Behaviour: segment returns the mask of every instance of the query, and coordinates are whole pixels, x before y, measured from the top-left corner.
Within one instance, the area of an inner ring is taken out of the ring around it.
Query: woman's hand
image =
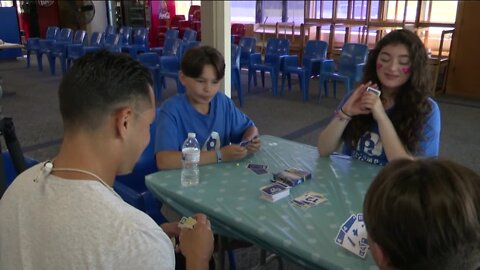
[[[366,83],[367,84],[362,84],[356,88],[352,94],[345,103],[342,108],[342,111],[348,116],[352,116],[371,113],[371,110],[365,105],[366,101],[363,100],[365,94],[376,95],[365,91],[369,87],[377,88],[377,85],[370,82]]]

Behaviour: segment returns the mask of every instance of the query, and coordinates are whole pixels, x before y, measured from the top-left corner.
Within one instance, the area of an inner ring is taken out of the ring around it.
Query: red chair
[[[182,39],[186,30],[189,29],[191,29],[191,26],[189,21],[181,21],[180,20],[178,29],[179,31],[179,38],[181,38]]]
[[[191,5],[189,9],[188,18],[188,19],[190,22],[199,21],[200,19],[200,9],[201,9],[200,5]]]
[[[176,15],[172,18],[171,23],[171,25],[169,25],[173,28],[179,28],[179,25],[181,21],[185,21],[185,16],[183,15]]]
[[[237,44],[238,44],[241,37],[245,36],[246,28],[244,24],[241,24],[235,23],[231,25],[231,34],[233,38],[234,43]]]
[[[159,47],[163,47],[165,38],[165,34],[170,26],[170,19],[159,19],[159,25],[157,35],[157,39],[158,45]]]

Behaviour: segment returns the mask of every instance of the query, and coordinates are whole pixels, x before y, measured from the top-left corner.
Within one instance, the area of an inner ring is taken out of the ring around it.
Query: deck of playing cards
[[[276,201],[285,197],[289,196],[290,192],[289,191],[289,187],[281,183],[274,183],[269,185],[261,187],[260,189],[261,193],[261,198],[268,201],[272,202],[276,202]]]
[[[178,227],[181,228],[193,229],[194,225],[196,224],[196,220],[194,218],[190,217],[182,217],[178,224]]]
[[[317,205],[326,201],[327,201],[327,199],[323,194],[315,192],[305,192],[304,194],[292,200],[291,202],[294,206],[302,208],[309,208]]]
[[[353,253],[362,258],[365,258],[369,247],[367,237],[367,233],[362,213],[356,214],[358,215],[352,214],[342,225],[336,237],[335,242],[339,245]]]
[[[307,180],[311,179],[311,173],[306,171],[295,168],[289,168],[285,170],[278,173],[274,173],[273,176],[273,180],[276,181],[281,182],[287,185],[292,187],[304,182]]]

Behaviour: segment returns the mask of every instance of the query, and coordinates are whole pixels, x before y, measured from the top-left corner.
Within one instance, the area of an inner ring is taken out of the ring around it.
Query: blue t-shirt
[[[369,163],[381,165],[386,165],[388,162],[379,133],[377,121],[373,121],[371,130],[366,132],[363,136],[361,136],[355,149],[351,147],[350,143],[344,141],[343,154],[350,155],[354,158],[365,161]],[[427,157],[438,157],[441,125],[440,116],[440,111],[437,103],[432,98],[427,99],[430,103],[432,109],[426,120],[423,130],[423,138],[418,147],[418,152],[412,154],[416,156]],[[342,106],[347,99],[344,99],[340,106]],[[393,108],[387,111],[387,115]]]
[[[232,100],[219,91],[212,99],[210,103],[210,109],[208,115],[204,115],[198,112],[190,103],[184,94],[171,97],[164,104],[160,116],[157,120],[157,127],[155,145],[155,152],[167,150],[180,151],[184,141],[187,137],[189,132],[194,132],[202,150],[211,150],[233,143],[240,143],[245,131],[255,123],[236,107]],[[217,142],[215,138],[211,138],[212,132],[218,132],[220,142]]]

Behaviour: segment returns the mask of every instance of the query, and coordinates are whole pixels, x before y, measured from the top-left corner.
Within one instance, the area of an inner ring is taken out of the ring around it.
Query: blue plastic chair
[[[147,214],[159,224],[166,222],[166,220],[160,212],[161,204],[147,188],[145,184],[145,176],[158,171],[156,163],[154,148],[156,131],[156,118],[150,127],[150,134],[151,138],[149,143],[137,162],[134,168],[130,174],[126,175],[117,176],[113,187],[118,194],[122,197],[124,201]],[[161,109],[157,107],[156,113],[156,117],[158,119]]]
[[[111,25],[107,25],[105,30],[103,34],[104,37],[109,34],[116,34],[117,32],[116,27]]]
[[[240,59],[241,49],[238,45],[232,44],[231,47],[231,79],[232,87],[236,88],[239,101],[241,108],[243,105],[243,94],[241,86],[240,69]]]
[[[130,54],[133,59],[137,59],[138,52],[139,53],[140,53],[148,51],[148,31],[147,29],[143,27],[139,27],[134,30],[133,35],[133,40],[132,44],[124,46],[122,46],[122,51],[128,52]]]
[[[324,71],[320,72],[319,85],[319,92],[318,101],[320,101],[321,95],[321,88],[323,84],[325,97],[327,94],[328,90],[327,83],[331,80],[334,84],[334,97],[336,97],[336,81],[344,82],[345,92],[347,94],[352,91],[352,88],[356,82],[360,81],[363,74],[363,70],[368,54],[368,48],[365,44],[347,43],[343,46],[338,64],[338,69],[334,71],[334,62],[331,58],[324,62]]]
[[[161,99],[162,90],[162,86],[160,78],[160,58],[157,53],[153,52],[145,52],[147,53],[140,54],[138,57],[139,62],[141,63],[148,68],[152,76],[154,84],[155,97],[157,101],[160,101]]]
[[[181,94],[185,92],[185,90],[179,79],[180,63],[184,50],[183,47],[184,46],[182,40],[176,39],[171,42],[173,42],[172,46],[169,46],[169,50],[164,50],[163,54],[160,58],[160,80],[162,85],[165,86],[165,78],[171,78],[176,81],[177,89],[177,93]]]
[[[250,64],[250,55],[254,53],[255,53],[256,47],[256,41],[255,37],[250,37],[244,36],[240,38],[238,45],[239,46],[241,50],[240,59],[240,68],[245,67],[249,68]]]
[[[186,29],[183,35],[182,40],[184,43],[185,44],[189,42],[196,41],[197,32],[194,30],[190,29]]]
[[[69,44],[72,42],[73,38],[73,33],[72,29],[68,28],[65,28],[61,29],[59,34],[57,34],[54,40],[41,40],[39,41],[40,47],[39,53],[37,53],[37,57],[38,67],[39,71],[43,71],[42,55],[44,54],[48,57],[48,56],[53,49],[54,44],[57,43],[65,43]]]
[[[122,26],[119,30],[118,34],[120,35],[120,47],[124,47],[129,45],[131,44],[132,28],[133,27],[127,26]]]
[[[150,51],[153,51],[157,53],[161,56],[163,55],[163,52],[164,48],[168,49],[168,46],[171,46],[172,42],[173,44],[178,37],[179,33],[180,32],[176,29],[168,29],[165,34],[164,47],[158,47],[150,48]],[[170,44],[170,45],[168,44],[169,42]]]
[[[64,42],[57,42],[52,45],[52,49],[49,54],[48,57],[50,67],[51,75],[55,75],[55,61],[58,56],[60,60],[62,70],[62,74],[65,74],[67,69],[68,46],[73,44],[78,45],[84,45],[86,40],[86,30],[77,30],[74,35],[72,43],[63,41]]]
[[[30,56],[31,52],[35,52],[37,56],[37,60],[39,57],[38,55],[40,51],[40,41],[41,39],[36,37],[32,37],[27,40],[26,52],[27,58],[27,67],[30,67]],[[44,40],[55,40],[56,37],[59,32],[59,28],[55,26],[51,26],[47,28],[46,36]]]
[[[89,46],[84,48],[86,54],[87,53],[97,51],[103,48],[111,52],[121,52],[120,41],[120,35],[118,34],[108,34],[106,38],[103,40],[103,44],[100,45],[102,46]]]
[[[6,187],[8,187],[14,180],[17,176],[17,173],[10,155],[8,151],[3,151],[2,154],[3,161],[5,172]],[[37,164],[39,162],[29,157],[25,156],[24,155],[25,161],[25,165],[26,163],[27,168],[29,168]]]
[[[85,54],[85,48],[89,48],[84,44],[71,44],[67,46],[67,69],[69,69],[71,64],[72,60],[75,60],[81,57]],[[101,48],[103,45],[103,32],[93,32],[90,38],[88,45],[91,47]]]
[[[318,76],[322,65],[325,60],[328,46],[328,43],[323,41],[317,40],[309,40],[306,45],[303,56],[303,66],[298,66],[298,55],[289,55],[284,58],[284,65],[282,74],[281,95],[285,94],[284,93],[284,89],[285,79],[288,78],[288,83],[289,91],[291,91],[291,81],[290,74],[297,74],[299,79],[300,88],[303,94],[303,101],[308,101],[309,93],[309,83],[311,76]]]
[[[248,91],[250,92],[251,81],[256,75],[256,71],[261,71],[262,81],[262,86],[265,87],[265,72],[269,72],[271,76],[272,84],[272,90],[273,96],[277,96],[277,90],[278,76],[281,69],[282,63],[283,58],[288,55],[289,51],[289,42],[287,39],[279,38],[270,38],[267,43],[265,54],[265,60],[262,64],[261,53],[255,53],[250,56],[250,64],[248,73]]]

